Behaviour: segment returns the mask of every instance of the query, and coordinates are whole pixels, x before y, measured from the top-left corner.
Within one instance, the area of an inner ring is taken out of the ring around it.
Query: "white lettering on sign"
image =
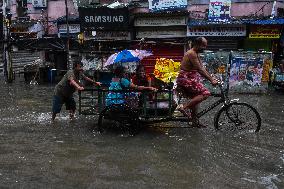
[[[184,30],[167,30],[151,29],[153,30],[149,30],[137,31],[136,36],[138,38],[163,38],[180,37],[186,37],[186,31]]]
[[[128,31],[96,31],[96,38],[103,39],[116,39],[125,40],[129,40],[131,39],[130,34],[130,32]]]
[[[246,26],[244,25],[223,26],[217,25],[213,26],[215,25],[210,26],[206,25],[208,26],[196,26],[188,27],[187,36],[246,36]]]
[[[78,24],[70,24],[69,27],[69,33],[79,33],[80,31],[80,25]],[[65,24],[61,24],[63,25],[59,25],[58,28],[58,32],[61,33],[67,33],[67,25]]]
[[[88,23],[117,23],[122,22],[120,23],[124,22],[124,16],[120,16],[122,15],[118,16],[85,16],[85,22]]]
[[[182,25],[186,25],[187,23],[187,18],[184,16],[181,16],[177,17],[160,17],[162,18],[156,17],[139,17],[135,20],[134,25],[137,26],[167,26]]]

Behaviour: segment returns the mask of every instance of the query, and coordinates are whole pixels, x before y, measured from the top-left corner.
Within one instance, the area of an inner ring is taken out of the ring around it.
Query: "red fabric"
[[[190,71],[189,72],[181,70],[177,78],[177,85],[181,87],[186,90],[187,94],[187,95],[191,96],[204,95],[210,95],[210,91],[206,88],[204,86],[201,82],[201,77],[199,73],[196,70]]]

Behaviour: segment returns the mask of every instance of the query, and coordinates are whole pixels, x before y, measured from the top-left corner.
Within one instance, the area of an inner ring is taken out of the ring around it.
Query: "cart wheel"
[[[98,128],[99,132],[103,132],[106,128],[117,128],[123,130],[128,130],[130,134],[135,134],[140,130],[140,126],[139,121],[138,112],[135,110],[126,105],[112,105],[107,107],[100,113],[98,121]]]
[[[214,123],[215,129],[220,130],[232,131],[236,130],[248,132],[257,132],[260,130],[261,124],[261,118],[257,110],[249,104],[243,103],[233,102],[235,103],[231,103],[228,105],[223,107],[217,114],[215,118]]]

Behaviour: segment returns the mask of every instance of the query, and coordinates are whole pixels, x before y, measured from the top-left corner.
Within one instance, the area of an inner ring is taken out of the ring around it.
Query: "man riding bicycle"
[[[177,86],[182,89],[186,96],[190,97],[191,100],[182,104],[178,106],[178,110],[182,113],[187,117],[192,120],[193,126],[200,127],[205,127],[204,125],[200,124],[198,119],[196,115],[197,115],[197,108],[200,103],[205,100],[211,95],[208,89],[204,87],[204,86],[201,82],[200,76],[202,76],[210,81],[214,86],[218,84],[218,81],[210,75],[204,67],[200,58],[199,53],[202,53],[206,49],[207,45],[207,40],[203,37],[198,37],[193,41],[192,46],[190,50],[186,52],[182,60],[179,74],[177,78]]]

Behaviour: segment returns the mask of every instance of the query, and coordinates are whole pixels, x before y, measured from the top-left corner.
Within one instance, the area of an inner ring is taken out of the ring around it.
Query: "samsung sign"
[[[110,23],[120,22],[123,23],[124,21],[124,17],[122,16],[85,16],[85,22],[88,23],[103,23],[101,22],[105,23],[107,22]]]
[[[113,9],[105,7],[100,7],[102,8],[79,8],[79,13],[81,28],[81,30],[111,30],[123,30],[128,29],[129,25],[129,17],[128,8],[123,8]]]

